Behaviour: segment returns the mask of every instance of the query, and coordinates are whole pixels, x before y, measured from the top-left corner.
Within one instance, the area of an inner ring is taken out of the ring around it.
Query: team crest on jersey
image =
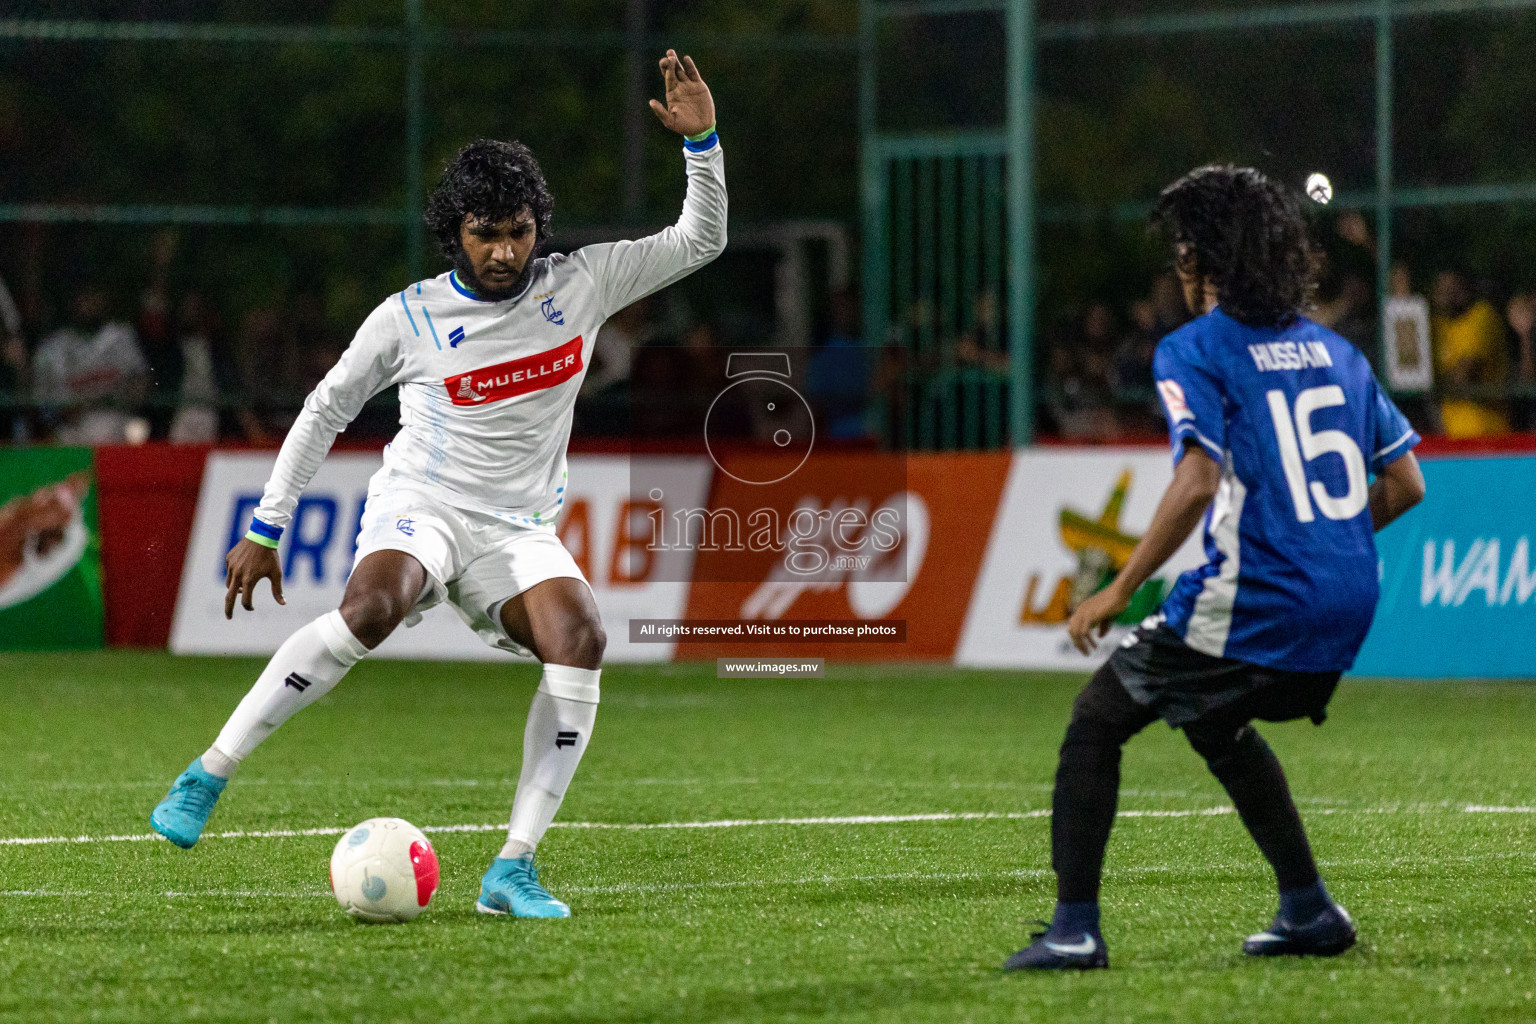
[[[515,397],[556,386],[576,376],[583,368],[582,357],[583,339],[579,336],[564,344],[542,353],[454,375],[444,379],[444,384],[454,405],[468,406]]]
[[[552,291],[540,296],[534,296],[536,300],[541,300],[541,311],[547,321],[553,324],[564,326],[563,311],[556,308]]]

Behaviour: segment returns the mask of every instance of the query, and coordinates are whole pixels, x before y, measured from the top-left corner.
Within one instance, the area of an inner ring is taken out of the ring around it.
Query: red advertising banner
[[[784,527],[784,545],[755,552],[725,552],[699,547],[685,619],[775,622],[779,620],[906,621],[904,643],[781,643],[678,640],[678,659],[707,660],[739,654],[801,656],[811,653],[845,661],[950,660],[954,654],[1010,465],[1010,453],[881,456],[868,453],[819,456],[784,482],[763,486],[743,481],[775,478],[771,472],[717,474],[709,509],[772,511]],[[744,557],[759,569],[752,582],[707,582],[739,578]],[[730,572],[718,572],[714,563],[729,558]],[[790,560],[799,555],[816,564],[796,566]]]
[[[94,450],[100,495],[99,509],[106,617],[106,638],[109,645],[164,648],[169,638],[187,544],[192,533],[200,486],[210,447],[158,444],[104,447]]]

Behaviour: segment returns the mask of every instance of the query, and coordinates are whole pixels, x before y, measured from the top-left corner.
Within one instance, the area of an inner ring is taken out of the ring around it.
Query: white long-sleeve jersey
[[[490,514],[519,525],[552,525],[564,500],[568,443],[575,400],[600,327],[609,316],[635,301],[677,281],[715,258],[726,245],[727,205],[723,155],[717,140],[704,152],[686,148],[687,191],[680,220],[670,228],[638,240],[586,246],[569,255],[536,259],[521,294],[505,301],[480,301],[450,273],[409,286],[377,307],[363,323],[348,349],[309,396],[283,444],[252,528],[274,536],[288,525],[299,497],[340,433],[372,397],[391,385],[400,386],[401,428],[388,447],[372,490],[394,486],[423,489],[452,506]]]

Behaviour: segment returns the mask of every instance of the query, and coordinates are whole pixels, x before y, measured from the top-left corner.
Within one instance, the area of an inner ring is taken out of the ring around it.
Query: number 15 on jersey
[[[1304,389],[1296,397],[1293,412],[1285,392],[1276,388],[1266,393],[1282,464],[1298,522],[1309,523],[1315,520],[1314,507],[1330,520],[1350,520],[1366,509],[1369,497],[1366,463],[1360,448],[1348,434],[1338,429],[1312,430],[1311,416],[1319,409],[1345,405],[1344,390],[1336,384]],[[1311,462],[1331,452],[1342,458],[1347,478],[1347,491],[1341,496],[1333,496],[1320,481],[1308,482],[1304,462]]]

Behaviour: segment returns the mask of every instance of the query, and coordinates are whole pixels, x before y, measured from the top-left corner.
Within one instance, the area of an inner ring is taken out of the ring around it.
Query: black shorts
[[[1234,659],[1213,657],[1190,648],[1176,632],[1158,620],[1156,625],[1141,625],[1111,656],[1108,662],[1131,697],[1177,729],[1214,712],[1240,704],[1252,712],[1245,717],[1267,721],[1285,721],[1305,717],[1320,725],[1326,716],[1326,709],[1342,672],[1296,672],[1271,668]]]

